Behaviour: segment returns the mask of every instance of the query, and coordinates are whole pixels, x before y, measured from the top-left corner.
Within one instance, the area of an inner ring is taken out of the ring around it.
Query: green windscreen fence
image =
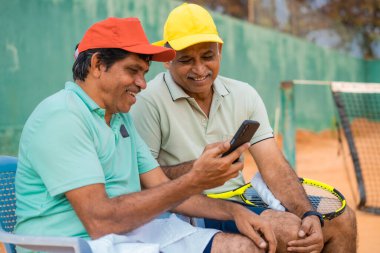
[[[150,41],[160,40],[167,13],[182,2],[166,0],[146,0],[142,1],[130,0],[114,0],[110,1],[94,0],[83,1],[71,0],[18,0],[6,1],[2,0],[0,10],[0,28],[2,32],[0,42],[0,154],[17,154],[18,144],[22,128],[28,116],[41,100],[63,88],[65,81],[72,80],[71,70],[75,45],[79,42],[86,29],[93,23],[110,16],[125,17],[132,16],[139,17]],[[212,13],[220,34],[224,41],[221,74],[228,77],[235,78],[248,83],[257,89],[265,102],[272,123],[274,123],[275,111],[279,104],[279,83],[284,80],[304,79],[315,80],[334,80],[364,82],[369,81],[379,82],[380,61],[370,62],[348,56],[338,52],[321,48],[302,40],[270,30],[266,29],[223,15]],[[303,120],[307,116],[302,108],[297,108],[296,112],[300,121],[296,122],[297,126],[317,131],[331,127],[332,113],[332,102],[327,100],[325,91],[299,90],[299,97],[310,107],[309,111],[313,116],[307,120]],[[148,80],[164,69],[160,63],[153,63],[147,76]],[[306,103],[311,99],[316,100],[316,105]]]

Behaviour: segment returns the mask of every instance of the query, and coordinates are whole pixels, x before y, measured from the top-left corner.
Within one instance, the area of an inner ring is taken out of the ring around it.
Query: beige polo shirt
[[[169,72],[159,74],[148,83],[148,87],[138,95],[137,102],[132,108],[131,113],[138,131],[149,147],[153,155],[162,166],[173,165],[196,159],[200,156],[206,145],[215,142],[231,139],[243,121],[247,119],[255,120],[260,122],[260,127],[250,142],[253,144],[265,139],[273,137],[273,131],[270,125],[264,103],[254,88],[246,83],[223,77],[219,75],[213,85],[214,93],[209,117],[207,117],[193,98],[186,94],[183,89],[174,82]],[[234,189],[244,184],[242,173],[237,177],[230,180],[221,186],[205,192],[221,192]]]

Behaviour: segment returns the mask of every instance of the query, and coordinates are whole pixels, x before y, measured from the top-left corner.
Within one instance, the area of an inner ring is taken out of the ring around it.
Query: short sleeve
[[[130,117],[131,121],[131,129],[132,129],[135,140],[137,159],[137,164],[139,172],[139,174],[142,174],[147,172],[159,166],[158,162],[156,160],[152,155],[147,145],[143,139],[141,137],[133,123],[133,121]]]
[[[103,170],[98,158],[90,130],[85,126],[85,122],[72,112],[62,110],[54,114],[47,123],[39,128],[31,140],[28,157],[29,160],[45,184],[50,195],[54,196],[86,185],[105,182]]]
[[[251,144],[254,144],[265,139],[272,138],[273,136],[273,130],[271,127],[265,105],[263,101],[255,89],[252,88],[253,92],[252,96],[253,95],[252,99],[249,100],[253,102],[253,105],[251,105],[253,109],[253,113],[250,115],[250,119],[258,121],[260,124],[260,126],[251,141]]]
[[[150,151],[154,158],[158,158],[161,147],[161,138],[160,117],[159,113],[156,107],[151,104],[148,100],[142,96],[138,96],[137,103],[132,107],[131,111],[131,115],[136,126],[138,132],[149,147]]]

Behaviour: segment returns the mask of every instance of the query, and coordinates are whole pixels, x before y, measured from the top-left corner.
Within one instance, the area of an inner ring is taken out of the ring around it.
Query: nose
[[[200,61],[196,61],[192,67],[193,74],[194,73],[198,75],[203,75],[206,71],[207,69],[204,63]]]
[[[137,86],[141,89],[145,89],[147,85],[146,82],[145,78],[143,77],[136,77],[135,84]]]

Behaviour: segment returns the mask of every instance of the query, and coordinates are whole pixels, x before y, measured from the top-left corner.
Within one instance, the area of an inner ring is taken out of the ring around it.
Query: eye
[[[132,74],[137,74],[138,73],[138,69],[130,67],[127,68],[128,72],[130,72]]]
[[[210,55],[204,55],[202,58],[206,60],[210,60],[214,58],[214,55],[212,54]]]
[[[191,58],[181,58],[177,60],[179,61],[178,62],[185,64],[190,63],[191,62]]]

